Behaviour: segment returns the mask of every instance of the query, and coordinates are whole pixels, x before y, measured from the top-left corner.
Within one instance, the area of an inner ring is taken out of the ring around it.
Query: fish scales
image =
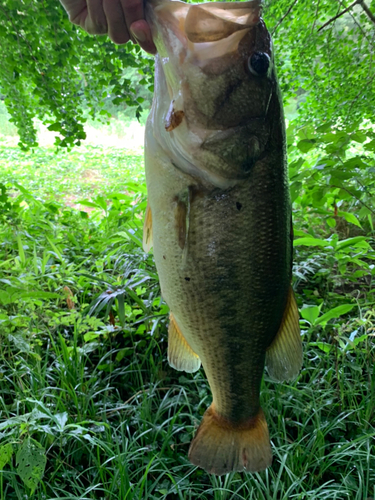
[[[201,361],[214,398],[191,445],[189,456],[192,462],[215,474],[221,474],[235,470],[255,471],[265,469],[272,461],[266,421],[260,405],[260,387],[266,358],[270,373],[279,379],[291,378],[298,373],[302,359],[297,311],[290,286],[292,249],[291,219],[282,104],[272,61],[272,47],[269,35],[260,16],[260,1],[237,4],[201,4],[197,6],[163,0],[148,4],[147,14],[159,54],[156,59],[155,94],[152,110],[146,126],[145,159],[149,204],[152,215],[153,248],[163,296],[171,311],[170,345],[169,360],[177,369],[196,370]],[[188,25],[198,25],[190,22],[192,8],[201,8],[195,15],[209,18],[206,25],[189,36]],[[260,70],[254,76],[249,60]],[[198,38],[200,43],[192,43],[188,36]],[[236,8],[242,24],[236,23]],[[226,32],[224,38],[220,38],[220,30]]]

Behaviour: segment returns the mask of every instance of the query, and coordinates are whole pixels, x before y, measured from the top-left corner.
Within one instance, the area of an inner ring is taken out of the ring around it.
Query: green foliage
[[[375,194],[375,155],[375,134],[371,127],[367,128],[360,128],[359,122],[345,127],[337,127],[329,123],[316,128],[310,125],[297,129],[292,124],[288,130],[288,143],[290,147],[290,173],[292,200],[303,208],[310,207],[322,216],[326,215],[327,226],[335,227],[340,218],[344,218],[348,222],[362,228],[361,223],[368,223],[369,217],[375,215],[372,206]],[[302,181],[305,189],[301,191]],[[355,209],[356,215],[350,212]]]
[[[91,37],[71,24],[60,3],[53,0],[46,0],[35,2],[31,0],[3,0],[0,5],[0,42],[2,57],[2,66],[0,76],[0,97],[3,93],[6,106],[20,134],[20,147],[27,148],[35,146],[37,142],[36,130],[33,121],[34,116],[44,122],[50,131],[56,132],[56,145],[67,147],[80,144],[86,136],[83,125],[86,121],[87,111],[90,116],[106,121],[110,115],[107,110],[110,103],[134,107],[136,115],[140,116],[144,97],[137,95],[136,86],[140,90],[139,85],[151,87],[153,61],[129,42],[126,46],[117,46],[108,41],[106,37]],[[138,79],[132,72],[133,79],[129,79],[128,68],[138,69],[141,75]]]
[[[7,443],[7,444],[0,446],[0,470],[2,470],[7,463],[11,460],[13,453],[13,448],[11,443]]]
[[[320,124],[327,120],[332,120],[346,125],[362,119],[372,120],[375,112],[375,69],[373,63],[374,54],[375,16],[375,3],[366,1],[374,18],[370,18],[361,5],[352,6],[347,12],[323,28],[324,24],[342,12],[353,3],[349,0],[340,1],[332,0],[322,0],[311,2],[284,0],[266,0],[265,19],[274,39],[278,73],[285,99],[298,98],[298,117],[300,121]]]
[[[92,37],[70,23],[61,5],[56,0],[31,1],[2,0],[0,7],[0,43],[2,50],[2,70],[0,74],[0,91],[20,135],[20,145],[24,148],[34,147],[38,141],[33,118],[41,119],[56,136],[56,145],[68,147],[80,144],[85,138],[84,124],[88,116],[103,121],[123,110],[129,117],[129,109],[133,108],[138,118],[143,106],[149,107],[152,84],[153,59],[129,42],[124,46],[116,46],[105,37]],[[266,0],[265,5],[265,19],[274,38],[276,53],[276,63],[285,99],[291,103],[290,111],[296,116],[297,105],[299,121],[319,124],[328,119],[346,125],[361,119],[371,119],[375,111],[375,68],[373,64],[375,24],[361,5],[357,5],[320,30],[326,22],[348,7],[351,1],[322,0],[315,2],[291,2],[287,0]],[[300,148],[308,148],[308,144],[301,143]],[[373,1],[369,8],[375,10]]]
[[[20,477],[26,486],[30,488],[32,494],[35,490],[43,476],[47,460],[46,455],[46,450],[36,440],[28,438],[19,449],[16,458],[18,466],[17,471]]]

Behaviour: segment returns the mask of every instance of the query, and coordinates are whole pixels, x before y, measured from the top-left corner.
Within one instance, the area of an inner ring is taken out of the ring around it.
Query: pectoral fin
[[[168,332],[168,361],[170,365],[177,370],[192,373],[198,370],[201,364],[199,357],[196,355],[187,342],[178,326],[172,312],[170,315],[170,322]]]
[[[275,338],[266,353],[266,364],[270,377],[278,381],[291,380],[297,376],[302,365],[302,357],[303,357],[299,323],[299,314],[292,287],[290,288],[286,307],[280,328]]]
[[[153,245],[152,224],[152,214],[151,209],[149,203],[147,203],[147,205],[143,230],[143,249],[145,253],[149,252]]]

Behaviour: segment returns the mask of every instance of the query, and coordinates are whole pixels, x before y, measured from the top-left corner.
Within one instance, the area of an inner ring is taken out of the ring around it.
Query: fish
[[[261,1],[188,4],[171,0],[151,0],[146,3],[146,15],[156,47],[154,97],[145,132],[145,167],[148,201],[144,226],[144,251],[153,251],[163,297],[170,309],[168,336],[168,362],[176,370],[193,373],[203,366],[212,394],[212,403],[206,411],[191,443],[188,456],[191,462],[212,474],[221,475],[234,471],[254,472],[266,469],[273,461],[267,422],[260,401],[260,390],[265,364],[271,378],[278,381],[291,380],[297,376],[303,362],[298,310],[292,287],[292,221],[282,100],[276,76],[272,41],[262,17]]]

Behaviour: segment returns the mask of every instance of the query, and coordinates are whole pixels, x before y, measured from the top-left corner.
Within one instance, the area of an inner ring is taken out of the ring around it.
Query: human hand
[[[143,0],[60,0],[68,14],[71,22],[82,27],[86,31],[91,34],[101,35],[107,34],[112,41],[117,44],[123,44],[131,40],[137,43],[146,51],[152,54],[156,54],[156,48],[152,40],[151,30],[144,17]]]

